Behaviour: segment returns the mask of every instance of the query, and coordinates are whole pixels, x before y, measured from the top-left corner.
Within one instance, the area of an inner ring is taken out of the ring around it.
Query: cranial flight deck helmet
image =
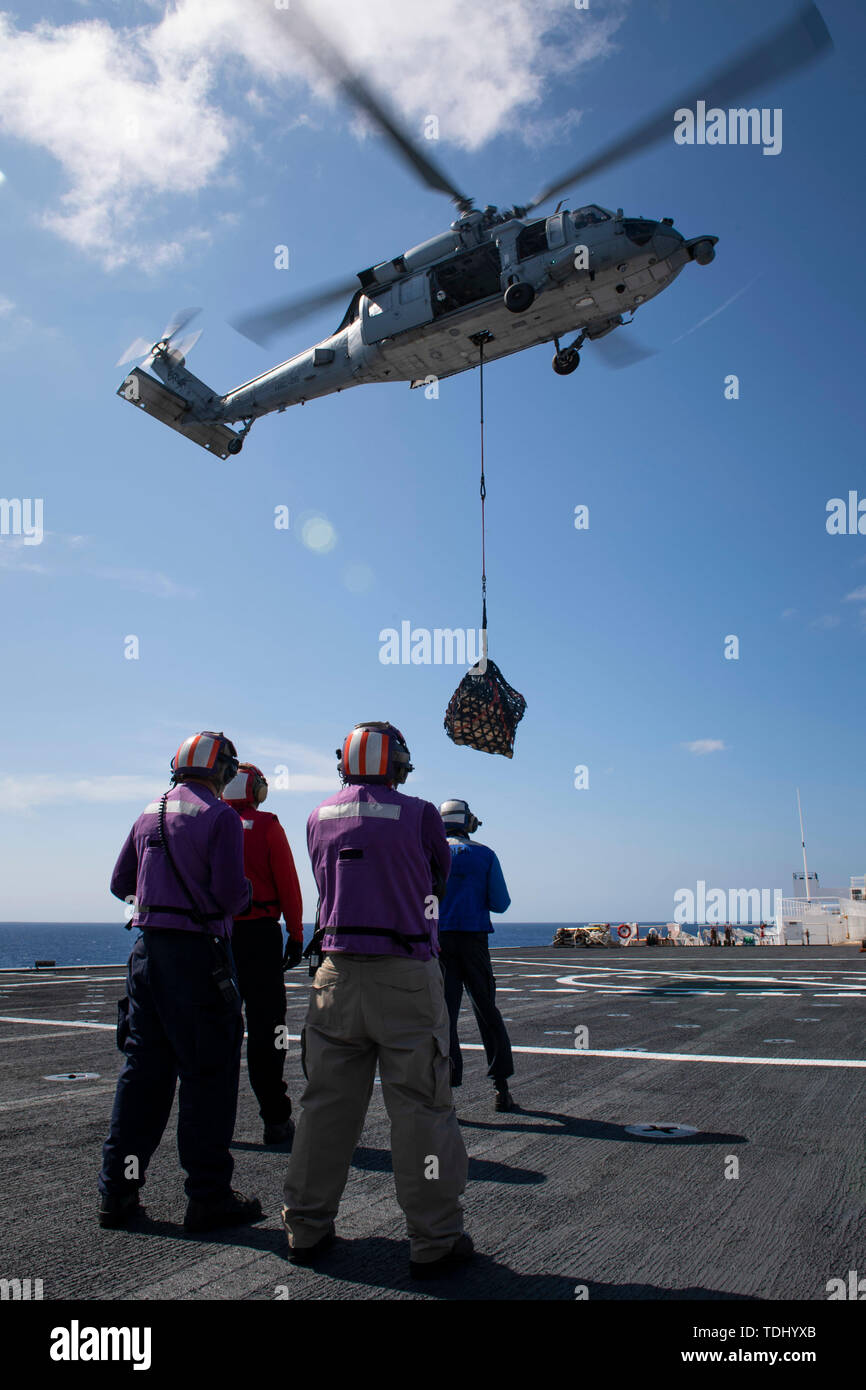
[[[235,745],[221,732],[205,731],[185,739],[171,761],[172,781],[177,783],[189,780],[213,780],[224,785],[235,777],[239,766]]]
[[[261,787],[268,788],[267,780],[261,770],[253,764],[246,762],[239,764],[237,774],[226,786],[223,793],[223,798],[228,801],[248,801],[258,805],[258,793]]]
[[[454,833],[473,834],[483,824],[471,811],[467,802],[460,799],[452,799],[442,803],[439,809],[446,831]]]
[[[344,784],[360,784],[364,783],[401,785],[413,769],[410,752],[401,731],[387,722],[366,722],[355,726],[345,739],[342,750],[336,750],[338,761],[338,772]]]

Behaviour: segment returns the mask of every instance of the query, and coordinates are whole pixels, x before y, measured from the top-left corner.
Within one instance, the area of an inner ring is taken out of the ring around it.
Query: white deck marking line
[[[26,1018],[19,1016],[0,1016],[0,1022],[8,1021],[39,1026],[52,1026],[61,1025],[70,1029],[83,1029],[116,1031],[116,1023],[103,1023],[67,1020],[53,1020]],[[300,1041],[302,1035],[286,1035],[287,1040]],[[244,1030],[243,1038],[247,1039],[248,1035]],[[0,1035],[0,1042],[4,1041]]]
[[[825,985],[822,980],[778,980],[769,974],[738,974],[734,976],[727,974],[706,974],[695,970],[686,976],[678,970],[612,970],[612,974],[625,974],[631,981],[637,973],[645,979],[636,985],[644,991],[646,977],[655,980],[660,976],[668,976],[678,981],[677,985],[666,987],[681,990],[699,987],[709,979],[728,986],[732,984],[777,984],[786,988],[796,984],[804,984],[824,990],[843,982],[839,980],[828,980]],[[557,984],[577,983],[578,978],[583,985],[589,983],[586,974],[557,976]],[[602,987],[608,990],[620,990],[625,987],[608,980],[603,982]],[[694,986],[689,987],[688,980],[695,980]],[[772,990],[773,994],[781,994],[782,990]],[[851,980],[843,981],[851,988]],[[863,986],[866,991],[866,980]]]
[[[74,984],[93,983],[85,978],[73,977],[62,977],[55,979],[36,979],[18,982],[3,983],[3,991],[14,988],[34,988],[76,983]],[[126,975],[122,975],[114,977],[98,977],[100,981],[116,982],[125,981]]]
[[[24,1041],[32,1041],[34,1034],[8,1035],[0,1035],[0,1045]],[[45,1038],[59,1038],[73,1035],[72,1029],[64,1029],[64,1030],[42,1035]]]
[[[13,1022],[21,1024],[27,1024],[45,1026],[60,1026],[72,1029],[90,1029],[116,1031],[116,1023],[101,1023],[86,1021],[51,1019],[28,1018],[17,1016],[0,1016],[0,1022]]]
[[[13,1101],[0,1102],[0,1112],[5,1112],[23,1109],[29,1109],[34,1106],[57,1103],[64,1100],[86,1098],[90,1096],[97,1096],[113,1092],[116,1088],[116,1082],[106,1085],[92,1086],[58,1093],[51,1095],[35,1096]]]
[[[822,962],[832,962],[838,966],[839,959],[844,958],[837,955],[825,957],[811,955],[807,958],[813,963],[808,965],[805,958],[797,963],[781,964],[772,968],[782,970],[782,969],[793,970],[812,969],[815,964]],[[506,947],[498,947],[494,945],[489,949],[496,950],[497,954],[494,958],[507,964],[521,966],[529,965],[548,966],[556,966],[558,960],[546,960],[542,961],[536,960],[510,958],[498,955],[499,951],[510,949]],[[571,954],[578,958],[583,955],[583,948],[566,948],[557,951],[558,959],[568,958]],[[633,948],[617,948],[616,957],[624,959],[635,959],[637,955]],[[731,968],[751,968],[742,956],[736,954],[731,960]],[[854,941],[845,944],[853,949],[858,944]],[[620,951],[626,950],[630,953],[625,957],[620,957]],[[784,962],[791,958],[783,957],[778,958]],[[594,950],[593,955],[597,957],[598,951]],[[853,973],[842,970],[838,973]],[[772,954],[768,957],[761,957],[772,959]],[[817,973],[832,973],[823,971]],[[676,953],[679,957],[679,948]],[[690,950],[692,948],[680,948]],[[737,948],[738,952],[743,948]],[[620,967],[608,967],[612,968],[622,968]],[[589,959],[586,964],[589,965]]]
[[[593,1049],[532,1047],[512,1045],[512,1052],[531,1055],[539,1055],[633,1059],[656,1061],[675,1061],[753,1065],[786,1066],[803,1066],[866,1069],[866,1059],[782,1058],[655,1052],[638,1052],[627,1049]],[[92,1023],[0,1016],[0,1020],[46,1026],[64,1025],[77,1028],[115,1031],[115,1024]],[[485,1051],[483,1044],[460,1043],[463,1050]],[[0,1102],[0,1110],[8,1109],[28,1102]],[[288,1041],[300,1041],[300,1035],[286,1035]],[[107,1088],[97,1088],[114,1090],[113,1084]]]
[[[635,1059],[643,1060],[784,1066],[804,1066],[866,1069],[866,1059],[781,1058],[777,1057],[713,1055],[699,1054],[651,1052],[647,1051],[638,1052],[626,1049],[597,1050],[593,1049],[529,1047],[512,1045],[512,1052],[540,1055]],[[484,1051],[483,1044],[468,1044],[461,1042],[461,1049]]]

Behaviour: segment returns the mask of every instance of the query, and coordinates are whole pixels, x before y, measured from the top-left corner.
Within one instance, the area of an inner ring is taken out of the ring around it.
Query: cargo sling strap
[[[480,482],[482,550],[481,594],[482,598],[481,656],[477,664],[466,674],[449,702],[444,721],[445,731],[455,744],[469,746],[479,751],[512,757],[516,726],[525,714],[526,702],[524,697],[507,683],[498,667],[487,656],[487,624],[486,525],[485,515],[486,489],[484,450],[484,344],[488,335],[479,332],[473,339],[479,348],[481,478]]]

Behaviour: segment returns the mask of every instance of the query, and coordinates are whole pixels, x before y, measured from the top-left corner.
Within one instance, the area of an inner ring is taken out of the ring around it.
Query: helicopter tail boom
[[[126,377],[117,391],[118,395],[222,459],[241,452],[243,435],[216,421],[197,418],[196,401],[187,399],[139,368],[135,368]],[[189,374],[176,369],[173,375],[189,377],[190,385],[204,386]],[[189,393],[194,397],[200,393],[194,390]]]

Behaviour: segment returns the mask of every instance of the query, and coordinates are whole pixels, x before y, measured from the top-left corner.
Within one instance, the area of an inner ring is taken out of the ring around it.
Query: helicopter
[[[345,97],[368,116],[425,185],[449,196],[459,213],[449,229],[396,256],[307,295],[260,308],[233,323],[241,333],[263,346],[285,329],[335,302],[351,298],[336,329],[315,345],[220,396],[186,368],[186,356],[199,335],[177,340],[197,309],[180,311],[153,346],[139,338],[118,361],[117,366],[145,356],[120,385],[117,394],[221,458],[238,454],[256,418],[363,384],[402,381],[416,389],[537,345],[554,344],[553,370],[563,377],[576,371],[584,342],[600,342],[632,320],[637,310],[669,286],[691,261],[702,267],[713,262],[718,237],[706,233],[686,239],[668,216],[658,220],[626,215],[592,203],[570,211],[560,202],[552,214],[537,217],[535,210],[583,180],[671,136],[673,109],[720,108],[809,64],[833,44],[822,15],[811,2],[762,41],[707,77],[694,91],[678,98],[549,185],[524,206],[477,208],[401,125],[297,1],[271,22],[290,24],[292,38],[317,60]],[[628,343],[618,357],[621,366],[646,355]]]

